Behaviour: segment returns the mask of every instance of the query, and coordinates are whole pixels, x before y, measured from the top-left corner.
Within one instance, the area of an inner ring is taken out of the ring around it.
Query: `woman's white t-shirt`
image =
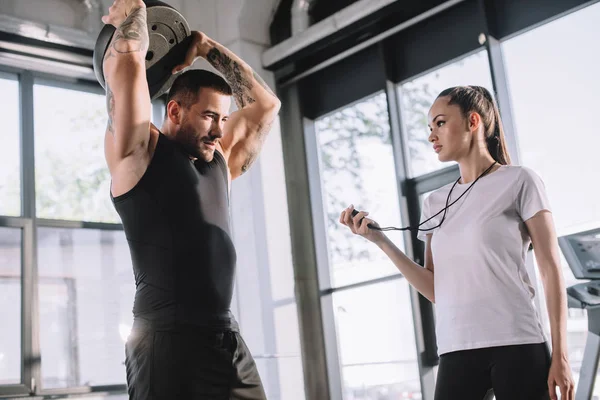
[[[471,189],[455,204],[449,208],[443,225],[431,231],[420,231],[418,237],[424,241],[427,234],[432,234],[431,245],[433,257],[437,344],[439,354],[461,350],[517,344],[541,343],[546,340],[540,318],[533,302],[536,291],[526,269],[526,255],[531,241],[524,222],[542,210],[550,210],[543,182],[537,174],[530,169],[520,166],[502,166],[495,171],[479,179]],[[424,200],[421,222],[425,220],[444,208],[452,183],[437,190]],[[455,185],[450,200],[450,204],[468,189],[471,183]],[[420,227],[426,229],[439,225],[443,212]]]

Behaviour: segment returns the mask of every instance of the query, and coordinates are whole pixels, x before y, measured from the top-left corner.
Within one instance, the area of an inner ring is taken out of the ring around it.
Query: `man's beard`
[[[211,161],[206,159],[208,154],[200,149],[201,138],[198,138],[192,130],[184,126],[183,126],[176,132],[175,139],[179,143],[186,153],[195,158],[202,159],[206,161]],[[212,155],[210,158],[212,159]]]

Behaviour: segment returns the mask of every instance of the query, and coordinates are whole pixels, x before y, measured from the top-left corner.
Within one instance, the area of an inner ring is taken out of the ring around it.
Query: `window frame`
[[[312,224],[316,257],[316,266],[319,279],[319,296],[323,323],[324,349],[327,364],[329,388],[332,398],[343,398],[342,368],[333,301],[333,294],[348,290],[404,279],[403,275],[399,272],[385,276],[339,286],[332,285],[324,202],[321,178],[319,149],[315,124],[317,120],[303,117],[303,126],[308,175]],[[402,154],[403,137],[400,132],[400,110],[396,107],[397,99],[393,83],[387,81],[383,90],[379,90],[320,116],[317,119],[326,117],[346,108],[365,101],[383,93],[386,99],[391,142],[395,168],[401,221],[404,226],[409,223],[407,193],[402,187],[402,183],[407,175],[405,158]],[[420,295],[410,286],[412,318],[418,355],[425,352],[420,314],[422,307],[427,307],[426,303],[419,299]],[[419,371],[421,391],[434,384],[433,377],[433,365],[427,365],[419,355],[417,361]],[[412,254],[413,241],[407,231],[402,237],[408,255]]]
[[[17,82],[19,92],[20,90],[20,84],[19,75],[13,71],[9,69],[5,70],[4,71],[0,65],[0,79],[6,80],[13,81]],[[22,171],[23,167],[22,151],[20,151],[19,158],[19,170]],[[21,203],[20,208],[20,214],[16,216],[10,216],[13,217],[19,217],[23,215],[23,206]],[[22,185],[20,185],[19,192],[21,199],[23,195],[22,189],[23,191]],[[21,126],[22,122],[22,118],[19,117],[19,128],[21,132],[22,128]],[[18,146],[21,147],[21,144]]]
[[[0,385],[0,397],[26,395],[49,396],[68,396],[76,394],[100,393],[108,395],[115,394],[123,394],[127,392],[126,383],[113,385],[85,386],[51,389],[42,389],[41,360],[38,292],[37,227],[108,230],[123,230],[122,224],[85,221],[74,221],[37,218],[35,211],[36,204],[35,191],[34,107],[33,90],[34,83],[97,94],[105,93],[97,82],[72,78],[57,73],[52,74],[4,65],[0,65],[0,78],[15,80],[19,82],[20,158],[21,216],[8,216],[0,215],[0,227],[18,228],[22,229],[21,258],[21,379],[20,384]],[[162,98],[153,103],[153,112],[160,110]]]

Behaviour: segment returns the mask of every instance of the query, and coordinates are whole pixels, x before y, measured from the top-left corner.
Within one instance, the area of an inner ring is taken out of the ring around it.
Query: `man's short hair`
[[[184,72],[175,79],[167,95],[167,104],[172,100],[176,101],[183,107],[187,109],[197,102],[200,89],[205,88],[209,88],[225,95],[231,96],[233,92],[228,83],[220,76],[210,71],[199,69],[192,69]]]

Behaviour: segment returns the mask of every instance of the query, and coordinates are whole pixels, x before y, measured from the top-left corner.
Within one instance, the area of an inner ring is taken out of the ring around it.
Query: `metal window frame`
[[[403,274],[397,273],[341,286],[333,286],[331,280],[331,268],[328,251],[328,239],[324,213],[325,208],[321,183],[320,161],[314,121],[304,117],[303,122],[309,185],[314,237],[320,288],[323,323],[331,399],[341,399],[343,391],[341,365],[339,357],[339,344],[333,306],[333,293],[404,279]],[[402,185],[407,175],[407,158],[403,155],[404,140],[400,130],[400,120],[394,83],[387,81],[385,90],[378,91],[320,116],[319,120],[340,110],[365,101],[380,94],[385,93],[390,129],[390,136],[396,172],[396,180],[402,224],[409,224],[408,203]],[[415,289],[410,287],[412,315],[418,354],[424,353],[426,348],[423,338],[423,331],[420,317],[423,300]],[[434,382],[433,365],[428,365],[425,357],[417,357],[423,400],[433,400],[433,388]],[[412,240],[409,232],[404,232],[403,239],[407,248],[412,247]],[[408,249],[409,258],[413,251]]]
[[[331,286],[331,279],[328,246],[328,237],[326,233],[325,218],[325,204],[322,194],[320,174],[320,160],[316,135],[315,120],[303,117],[303,131],[307,164],[307,173],[311,210],[312,229],[314,238],[316,259],[316,267],[318,278],[318,286],[322,317],[324,344],[329,382],[329,389],[331,398],[342,398],[343,389],[342,384],[342,373],[339,361],[339,349],[337,337],[337,327],[335,323],[335,316],[332,296],[327,294],[324,290]]]
[[[34,85],[37,85],[69,90],[80,92],[96,94],[101,95],[105,95],[105,90],[97,83],[87,81],[75,80],[64,77],[55,77],[47,74],[39,73],[34,74]]]
[[[106,231],[123,231],[122,225],[117,223],[106,223],[90,221],[77,221],[36,218],[35,194],[34,99],[33,95],[34,85],[38,84],[89,93],[103,94],[104,90],[95,82],[54,73],[35,71],[0,64],[0,78],[19,81],[19,147],[20,157],[19,162],[21,195],[21,216],[0,216],[0,227],[17,228],[22,230],[21,254],[21,384],[0,385],[0,398],[15,396],[31,396],[27,398],[66,397],[71,395],[102,394],[110,395],[126,393],[126,384],[75,387],[52,389],[44,389],[40,385],[42,381],[40,362],[41,358],[39,316],[37,245],[37,229],[41,227],[79,229],[90,229]]]
[[[361,281],[354,283],[336,287],[332,287],[321,290],[321,295],[324,296],[330,295],[341,292],[378,284],[389,282],[405,278],[401,273],[396,272],[396,273],[377,278]]]
[[[0,69],[0,79],[15,81],[18,81],[18,75],[17,75],[14,73],[8,71],[4,71]]]
[[[21,363],[20,375],[21,379],[20,384],[0,385],[0,395],[23,395],[31,393],[31,385],[26,384],[26,382],[31,382],[31,377],[25,360],[33,359],[33,353],[30,343],[31,332],[26,323],[31,316],[31,309],[27,300],[31,298],[32,282],[32,277],[30,273],[32,260],[32,223],[31,219],[25,218],[0,216],[0,227],[19,229],[21,234],[21,274],[20,278],[21,288],[21,319],[20,323],[21,334],[20,347]]]
[[[35,395],[56,397],[91,394],[100,392],[108,395],[115,394],[121,394],[126,393],[128,387],[124,384],[111,384],[87,386],[71,386],[63,388],[57,388],[45,389],[40,385],[41,388],[35,392]],[[76,221],[57,220],[39,219],[36,230],[40,228],[80,230],[91,230],[107,232],[123,231],[122,226],[118,224],[112,224],[92,222]],[[42,382],[41,369],[40,363],[40,373],[39,382]],[[36,273],[36,282],[39,280]],[[76,319],[74,323],[79,323]],[[36,283],[36,287],[40,286]]]
[[[327,360],[331,358],[327,353],[326,336],[330,335],[331,329],[326,328],[324,321],[329,318],[321,302],[319,276],[317,265],[319,256],[315,248],[316,240],[312,217],[313,203],[310,178],[308,172],[311,166],[307,158],[307,149],[310,145],[306,143],[305,125],[307,121],[302,115],[298,85],[291,85],[282,90],[278,90],[278,95],[285,107],[282,107],[281,112],[282,135],[282,146],[288,206],[292,253],[296,300],[299,322],[305,393],[307,399],[341,398],[340,385],[332,384],[329,379],[331,372]]]
[[[405,184],[410,173],[410,160],[408,156],[407,136],[403,124],[400,93],[397,85],[388,80],[386,86],[390,124],[396,171],[398,194],[400,201],[402,224],[406,226],[414,225],[415,215],[415,201],[418,195]],[[431,350],[433,345],[427,332],[428,319],[424,318],[433,312],[431,303],[419,293],[414,287],[410,286],[411,301],[413,324],[417,354],[422,400],[433,400],[434,396],[435,376],[433,368],[436,362],[432,362]],[[407,256],[420,264],[419,259],[423,251],[422,246],[414,233],[404,231],[404,238]]]

